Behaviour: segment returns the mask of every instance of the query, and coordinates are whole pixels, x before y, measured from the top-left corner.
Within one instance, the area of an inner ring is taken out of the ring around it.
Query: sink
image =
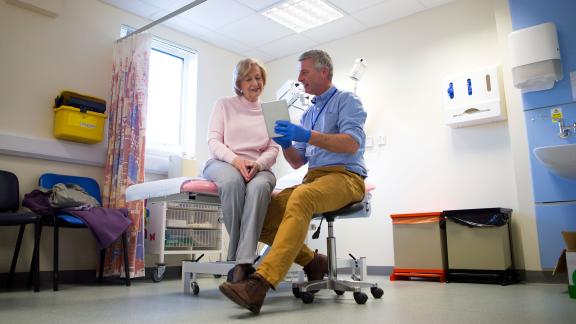
[[[576,180],[576,144],[567,144],[563,145],[549,146],[535,148],[534,153],[537,159],[541,163],[552,172],[562,177]]]

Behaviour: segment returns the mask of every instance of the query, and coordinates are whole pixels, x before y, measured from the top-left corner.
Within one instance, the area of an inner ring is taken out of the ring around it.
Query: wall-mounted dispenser
[[[500,85],[497,66],[493,66],[445,77],[442,88],[444,100],[445,112],[445,123],[452,127],[463,127],[503,120],[506,119],[505,109],[500,105],[503,101]]]
[[[510,32],[508,37],[511,56],[511,62],[514,87],[521,89],[525,92],[536,91],[551,89],[556,81],[562,80],[563,76],[556,26],[552,23],[546,23]]]

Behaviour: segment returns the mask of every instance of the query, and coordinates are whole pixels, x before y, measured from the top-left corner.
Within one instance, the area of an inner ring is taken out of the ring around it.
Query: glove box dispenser
[[[442,92],[443,92],[445,112],[445,122],[448,126],[455,127],[462,127],[504,120],[506,119],[505,109],[503,105],[502,91],[499,80],[498,67],[494,66],[455,75],[449,76],[444,79]]]

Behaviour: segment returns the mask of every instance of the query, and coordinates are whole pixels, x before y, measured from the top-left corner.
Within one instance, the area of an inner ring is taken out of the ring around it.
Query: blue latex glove
[[[292,141],[303,142],[307,143],[310,139],[311,135],[311,131],[299,125],[296,125],[288,121],[282,120],[278,120],[280,121],[276,121],[274,132],[278,134],[282,135]]]
[[[292,144],[292,142],[288,137],[284,136],[280,136],[280,137],[271,138],[284,149],[288,149]]]

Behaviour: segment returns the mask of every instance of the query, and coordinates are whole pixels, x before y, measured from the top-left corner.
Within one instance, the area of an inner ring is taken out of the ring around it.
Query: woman
[[[222,205],[225,226],[230,238],[227,259],[236,263],[228,278],[231,282],[239,282],[247,278],[253,269],[252,265],[256,257],[257,244],[270,199],[276,180],[270,169],[275,162],[280,148],[268,137],[259,99],[266,82],[266,69],[254,59],[244,59],[238,63],[233,73],[234,89],[236,96],[223,98],[216,103],[210,119],[208,135],[208,144],[211,156],[204,169],[203,176],[217,184]]]

